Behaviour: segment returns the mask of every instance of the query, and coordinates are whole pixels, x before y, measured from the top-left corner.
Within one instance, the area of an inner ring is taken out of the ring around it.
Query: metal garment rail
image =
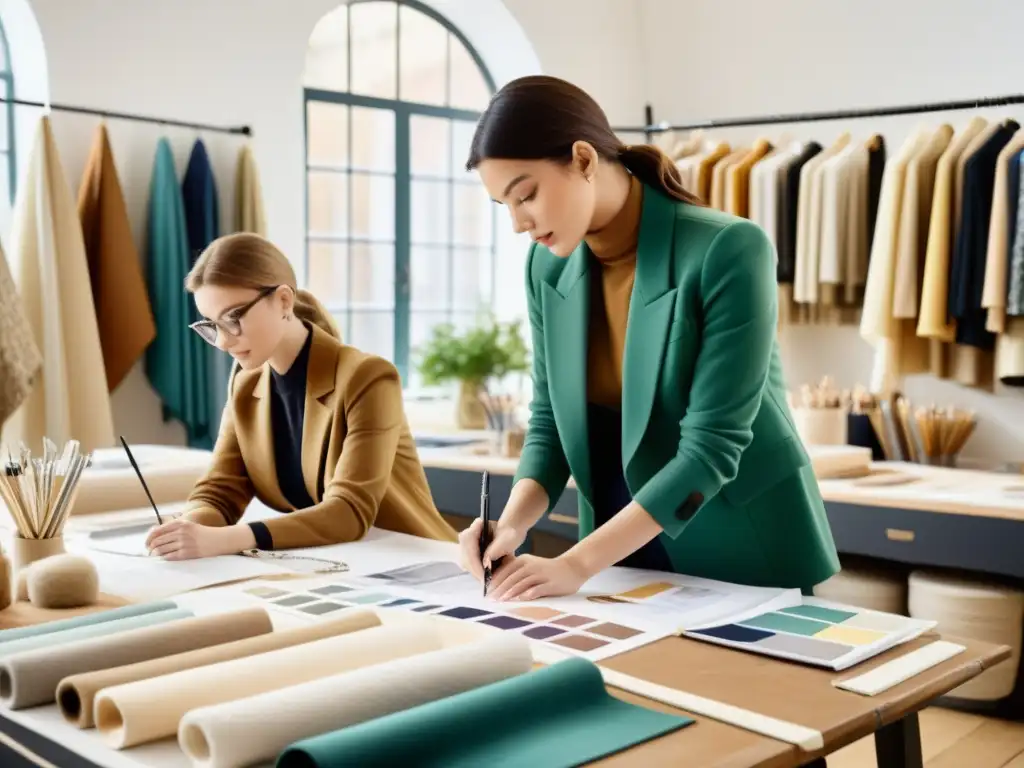
[[[871,108],[804,113],[767,115],[748,117],[703,120],[684,124],[654,123],[652,105],[645,106],[645,125],[637,127],[617,127],[614,131],[625,133],[644,133],[649,140],[653,134],[671,131],[750,126],[774,124],[856,119],[946,111],[966,110],[1024,104],[1024,94],[1007,96]]]
[[[21,106],[27,106],[45,108],[56,111],[92,115],[108,118],[134,121],[201,130],[206,131],[251,136],[252,131],[249,125],[235,126],[226,126],[201,123],[95,108],[56,103],[47,103],[14,98],[0,97],[0,103],[10,103]]]

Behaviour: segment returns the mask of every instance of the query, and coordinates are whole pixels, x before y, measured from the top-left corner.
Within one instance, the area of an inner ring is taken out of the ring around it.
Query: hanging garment
[[[823,146],[814,140],[805,145],[793,161],[784,166],[784,170],[780,174],[779,205],[777,209],[778,255],[777,277],[779,284],[779,302],[780,324],[792,324],[797,318],[794,300],[794,290],[798,221],[800,179],[803,166],[809,161],[823,151]]]
[[[5,423],[30,395],[42,367],[42,356],[35,339],[3,250],[0,247],[0,436]]]
[[[888,163],[885,169],[874,237],[872,244],[859,334],[875,349],[874,360],[869,388],[872,393],[883,394],[900,389],[898,336],[896,324],[892,314],[895,267],[902,200],[908,163],[930,137],[931,131],[919,126],[901,146],[899,154]]]
[[[1013,317],[1024,316],[1024,184],[1018,184],[1016,208],[1016,228],[1008,259],[1006,295],[1005,299],[1007,315]]]
[[[954,131],[950,124],[942,124],[938,128],[908,161],[900,207],[894,266],[892,315],[896,337],[898,377],[927,372],[930,366],[930,341],[918,336],[916,332],[924,264],[937,164],[953,137]]]
[[[266,237],[267,227],[259,173],[251,147],[246,143],[239,151],[236,174],[235,194],[236,198],[235,213],[235,231],[252,232]]]
[[[737,163],[729,168],[727,172],[727,191],[725,203],[727,212],[743,217],[749,218],[750,180],[750,174],[753,166],[767,154],[774,147],[765,139],[761,138],[756,141],[750,152]]]
[[[185,426],[188,444],[196,448],[211,442],[206,352],[193,338],[206,345],[188,326],[192,319],[192,300],[185,290],[183,284],[191,263],[183,202],[170,145],[166,138],[161,138],[157,146],[150,189],[146,251],[148,269],[150,298],[156,320],[157,336],[146,352],[146,369],[148,378],[162,401],[164,420],[177,419]]]
[[[948,296],[950,258],[955,231],[954,192],[956,169],[960,159],[972,143],[986,128],[986,120],[975,116],[952,141],[940,157],[937,165],[930,216],[917,329],[917,334],[930,340],[929,365],[932,375],[942,378],[949,377],[947,345],[955,339],[955,326],[950,322],[946,311]]]
[[[722,142],[714,146],[701,160],[696,175],[696,189],[700,197],[706,204],[711,205],[712,196],[712,180],[714,169],[720,161],[729,155],[732,150],[728,143]]]
[[[875,134],[867,142],[869,154],[868,227],[868,243],[872,242],[875,229],[883,175],[886,162],[886,144],[884,139],[881,135]]]
[[[139,256],[134,240],[105,124],[100,123],[87,161],[78,197],[78,212],[82,227],[108,386],[111,392],[118,387],[155,337],[156,331]]]
[[[23,440],[33,452],[41,451],[44,436],[61,446],[71,439],[79,441],[82,453],[115,445],[112,411],[81,226],[56,146],[49,116],[40,119],[26,172],[15,204],[11,242],[20,277],[18,281],[26,315],[43,355],[42,374],[21,408],[9,420],[5,440]]]
[[[1012,138],[1018,126],[1010,122],[998,126],[992,134],[964,164],[964,180],[960,225],[950,265],[950,288],[947,313],[957,322],[956,343],[991,351],[995,348],[995,336],[985,328],[987,315],[982,305],[982,296],[997,159],[1002,150]]]
[[[182,182],[182,195],[190,254],[189,269],[200,255],[220,234],[219,202],[216,183],[204,142],[198,138],[193,146]],[[218,432],[222,413],[226,402],[232,360],[227,353],[205,342],[196,334],[190,334],[190,343],[194,345],[196,357],[204,360],[204,365],[196,374],[208,382],[209,392],[206,400],[209,410],[206,422],[209,426],[209,437],[196,443],[194,447],[212,449],[214,439]],[[188,299],[193,320],[201,319],[191,294]]]
[[[1007,273],[1009,263],[1008,255],[1011,249],[1016,225],[1010,226],[1009,220],[1016,218],[1017,182],[1014,178],[1013,200],[1012,207],[1009,192],[1012,158],[1017,158],[1024,147],[1024,131],[1018,131],[997,157],[987,249],[984,266],[984,282],[981,305],[986,311],[986,329],[993,333],[1004,333],[1006,326]]]

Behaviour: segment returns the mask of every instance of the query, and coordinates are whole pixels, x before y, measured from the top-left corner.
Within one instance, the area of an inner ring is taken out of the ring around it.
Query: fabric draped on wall
[[[11,241],[20,277],[18,282],[27,318],[43,354],[42,372],[36,385],[9,422],[4,440],[22,440],[34,451],[41,451],[44,436],[61,445],[72,439],[79,441],[83,452],[114,445],[115,441],[109,389],[104,364],[81,225],[56,146],[49,117],[41,118],[15,206]]]
[[[765,230],[777,248],[781,324],[854,325],[875,351],[870,389],[877,394],[901,389],[906,375],[926,374],[990,392],[997,383],[1024,388],[1024,188],[1021,171],[1024,133],[1013,119],[991,121],[975,116],[958,128],[948,123],[919,124],[892,153],[879,133],[844,131],[832,141],[795,140],[785,134],[738,147],[696,131],[687,139],[658,141],[673,157],[687,188],[715,207],[753,220]]]
[[[188,263],[190,269],[202,252],[220,233],[220,219],[217,187],[205,144],[200,138],[194,143],[181,185],[190,258]],[[206,422],[209,431],[206,437],[193,443],[191,447],[211,449],[219,427],[222,412],[226,402],[231,359],[226,353],[205,342],[197,334],[189,333],[189,343],[195,347],[195,359],[202,360],[202,368],[194,374],[208,382]],[[188,299],[191,322],[201,319],[191,294]]]
[[[257,167],[251,147],[247,143],[239,149],[236,169],[235,190],[235,231],[256,233],[266,238],[267,225],[262,196],[261,184]]]
[[[182,193],[179,185],[170,143],[165,137],[158,142],[150,188],[146,250],[148,285],[157,328],[156,338],[146,351],[146,371],[150,382],[162,400],[164,420],[176,419],[185,426],[188,444],[195,447],[209,445],[211,438],[209,399],[205,343],[187,326],[194,320],[193,299],[184,289],[184,281],[192,262]]]
[[[42,356],[36,341],[4,252],[0,247],[0,438],[5,423],[29,396],[42,366]]]
[[[78,208],[88,261],[91,284],[109,390],[114,392],[157,335],[145,282],[110,144],[106,126],[100,123],[86,165],[78,197]]]

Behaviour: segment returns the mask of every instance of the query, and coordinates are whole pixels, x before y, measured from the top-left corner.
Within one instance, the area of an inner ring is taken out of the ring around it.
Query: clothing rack
[[[0,97],[0,103],[10,103],[21,106],[30,106],[65,112],[92,115],[108,118],[127,120],[215,132],[251,136],[252,130],[249,125],[235,126],[223,126],[177,120],[159,117],[72,105],[53,103],[47,103],[14,98]]]
[[[654,123],[652,105],[645,105],[645,125],[641,127],[625,127],[615,128],[615,132],[632,133],[644,133],[649,142],[653,134],[671,131],[750,126],[785,123],[856,119],[932,112],[977,109],[988,107],[997,107],[1024,103],[1024,94],[997,97],[861,109],[774,115],[706,120],[683,124]]]

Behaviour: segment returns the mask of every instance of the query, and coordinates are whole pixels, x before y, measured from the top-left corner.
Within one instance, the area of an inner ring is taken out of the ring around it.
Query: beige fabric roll
[[[375,627],[340,637],[333,637],[275,651],[104,689],[94,699],[94,718],[98,729],[111,748],[122,749],[176,734],[183,716],[191,709],[221,703],[400,658],[439,649],[443,646],[441,635],[433,630],[411,631],[406,625]]]
[[[475,643],[434,651],[335,675],[229,702],[190,710],[181,721],[178,734],[180,747],[193,760],[193,765],[205,768],[238,768],[272,761],[285,748],[295,741],[346,727],[461,693],[530,671],[533,661],[529,642],[523,636],[505,633]]]
[[[70,675],[117,667],[247,638],[271,632],[273,627],[269,614],[263,608],[255,607],[242,610],[193,618],[131,630],[117,634],[91,638],[54,647],[35,649],[0,658],[0,703],[14,709],[50,703],[55,700],[57,687],[62,679]]]
[[[990,643],[1008,645],[1012,651],[1010,658],[953,690],[947,695],[957,698],[987,701],[993,701],[1007,697],[1014,689],[1022,650],[1022,625],[1024,621],[1024,593],[1003,586],[937,573],[916,571],[910,574],[909,607],[911,617],[937,621],[937,630],[946,636],[957,636]]]
[[[859,564],[850,564],[843,558],[841,571],[822,583],[814,586],[814,596],[839,603],[896,615],[907,615],[907,596],[908,590],[906,574],[894,569],[876,568]]]
[[[94,727],[94,704],[96,696],[101,690],[158,677],[295,646],[380,625],[380,620],[375,613],[365,610],[355,610],[328,621],[319,622],[293,629],[278,631],[214,646],[94,672],[72,675],[62,680],[57,687],[56,699],[62,713],[67,721],[82,729]]]

